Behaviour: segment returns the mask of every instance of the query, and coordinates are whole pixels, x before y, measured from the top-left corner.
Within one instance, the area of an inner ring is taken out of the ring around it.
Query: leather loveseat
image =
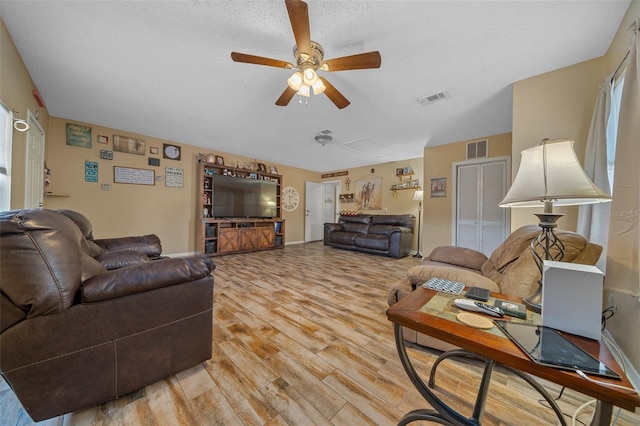
[[[324,223],[324,244],[333,247],[382,255],[397,258],[406,257],[411,251],[413,240],[416,217],[412,215],[358,215],[356,216],[340,216],[338,223]]]
[[[62,214],[49,210],[18,210],[0,212],[0,371],[31,418],[38,421],[109,401],[158,381],[210,358],[212,353],[213,262],[209,258],[198,256],[147,261],[109,270],[91,255],[90,245],[74,222]],[[136,251],[123,250],[116,253],[125,258]]]

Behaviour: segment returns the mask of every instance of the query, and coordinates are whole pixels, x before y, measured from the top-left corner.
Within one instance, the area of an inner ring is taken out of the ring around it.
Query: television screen
[[[212,216],[218,218],[272,218],[277,216],[276,204],[277,188],[276,182],[221,175],[212,175],[212,181],[213,197]]]

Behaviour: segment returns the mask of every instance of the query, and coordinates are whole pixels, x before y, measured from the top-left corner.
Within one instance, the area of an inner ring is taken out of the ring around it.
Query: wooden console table
[[[410,412],[399,421],[400,426],[418,420],[428,420],[443,424],[458,425],[480,425],[493,367],[498,364],[515,373],[526,380],[546,397],[542,388],[529,374],[561,385],[595,398],[597,402],[592,425],[609,425],[614,405],[631,411],[640,406],[640,398],[635,392],[588,381],[571,371],[565,371],[536,364],[507,337],[494,333],[485,332],[469,327],[458,322],[425,312],[424,306],[438,293],[434,291],[420,287],[387,310],[387,318],[394,323],[396,345],[402,365],[415,387],[434,409],[421,409]],[[403,326],[408,328],[453,344],[485,361],[485,366],[472,417],[468,418],[455,411],[435,395],[416,372],[406,351],[403,336]],[[632,388],[631,384],[606,346],[601,342],[564,334],[574,343],[618,373],[623,378],[620,380],[598,377],[597,381]],[[491,294],[497,298],[521,302],[521,299],[498,294]]]

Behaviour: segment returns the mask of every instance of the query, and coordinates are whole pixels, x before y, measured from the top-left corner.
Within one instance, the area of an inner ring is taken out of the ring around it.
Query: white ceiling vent
[[[417,99],[418,102],[422,105],[426,105],[445,99],[449,97],[449,96],[448,92],[444,91],[425,96]]]
[[[347,149],[355,152],[360,154],[364,154],[371,157],[380,159],[392,155],[396,153],[389,148],[377,142],[365,137],[360,139],[350,141],[342,143],[341,146]]]

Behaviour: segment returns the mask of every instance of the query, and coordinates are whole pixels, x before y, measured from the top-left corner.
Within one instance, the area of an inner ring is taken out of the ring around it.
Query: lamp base
[[[412,256],[415,258],[422,258],[422,254],[418,251],[419,252],[415,252],[417,253]]]
[[[541,313],[542,301],[542,286],[540,285],[535,293],[523,299],[524,304],[526,305],[528,309],[532,311],[537,313]]]
[[[557,220],[563,216],[562,214],[554,214],[545,207],[545,213],[539,214],[535,214],[540,220],[539,224],[541,231],[538,237],[532,241],[530,248],[535,262],[540,274],[541,278],[538,282],[538,288],[534,293],[522,300],[528,308],[537,313],[541,313],[542,301],[542,285],[543,266],[544,260],[550,260],[561,261],[564,256],[564,245],[556,236],[553,231],[557,226]]]

